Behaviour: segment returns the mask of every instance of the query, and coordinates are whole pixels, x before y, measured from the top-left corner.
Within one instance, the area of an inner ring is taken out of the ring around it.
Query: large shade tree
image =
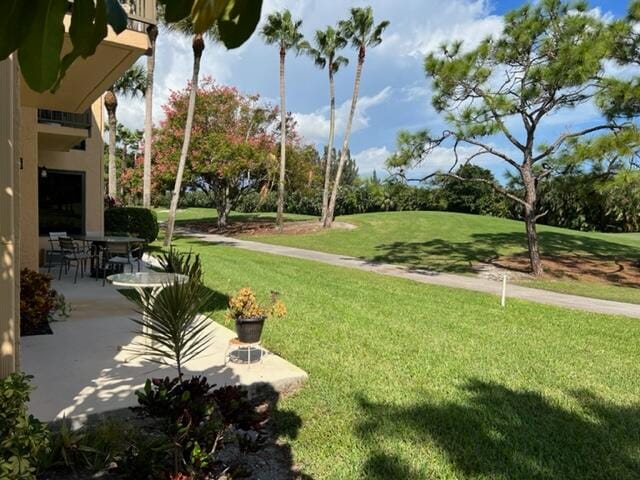
[[[324,227],[330,227],[333,221],[341,178],[349,147],[350,136],[358,100],[362,73],[367,49],[377,46],[382,42],[382,34],[389,24],[386,20],[375,25],[372,7],[352,8],[350,12],[350,19],[339,21],[339,27],[342,36],[351,41],[352,45],[358,53],[353,92],[349,116],[344,131],[341,153],[329,203],[323,224]]]
[[[286,54],[289,49],[298,53],[306,47],[306,43],[300,30],[303,21],[293,19],[290,11],[285,9],[281,12],[276,12],[269,15],[261,32],[266,44],[274,44],[278,46],[279,54],[280,110],[280,159],[276,224],[281,230],[283,226],[286,164],[286,144],[287,140],[286,123],[286,101],[285,70]]]
[[[389,166],[400,168],[413,167],[427,160],[437,146],[451,146],[455,164],[450,171],[435,173],[463,180],[485,183],[520,206],[525,224],[531,270],[534,275],[541,275],[543,271],[536,224],[543,215],[538,206],[538,183],[555,172],[554,159],[568,142],[606,131],[615,131],[620,128],[616,123],[603,117],[586,126],[566,126],[552,136],[543,136],[541,130],[556,116],[571,109],[593,102],[605,73],[604,64],[610,53],[611,41],[610,29],[587,10],[584,1],[570,4],[557,0],[542,0],[534,5],[528,4],[505,15],[504,29],[501,35],[487,39],[471,51],[465,51],[462,41],[443,46],[440,52],[429,54],[425,61],[425,70],[434,87],[433,106],[445,115],[450,128],[442,134],[399,132],[397,153],[389,159]],[[495,182],[484,178],[468,179],[456,174],[454,168],[482,157],[500,161],[520,178],[522,189],[512,193]]]
[[[240,94],[235,88],[217,85],[209,79],[205,79],[201,85],[192,122],[193,130],[190,153],[184,169],[184,188],[203,190],[210,195],[216,205],[218,224],[221,228],[227,225],[229,213],[246,192],[260,188],[277,169],[277,160],[275,156],[278,116],[278,110],[271,106],[261,104],[258,96]],[[157,130],[154,140],[156,172],[153,179],[161,183],[174,178],[177,172],[177,160],[181,154],[186,114],[190,104],[191,90],[187,89],[173,93],[164,109],[166,117]]]
[[[321,222],[324,224],[326,219],[329,201],[329,192],[331,184],[331,178],[334,149],[335,123],[335,81],[334,77],[341,67],[348,65],[348,59],[338,53],[342,49],[347,46],[347,40],[341,33],[339,29],[327,26],[325,30],[317,30],[314,37],[314,43],[309,49],[309,53],[313,59],[316,66],[322,69],[327,68],[329,84],[329,98],[330,112],[328,144],[325,150],[325,163],[324,182],[322,200]]]
[[[140,95],[144,95],[146,86],[146,73],[144,67],[138,65],[134,65],[108,89],[104,96],[104,104],[107,111],[108,119],[109,142],[108,155],[108,194],[113,200],[117,200],[118,195],[116,163],[117,119],[118,96],[129,97],[134,97]]]

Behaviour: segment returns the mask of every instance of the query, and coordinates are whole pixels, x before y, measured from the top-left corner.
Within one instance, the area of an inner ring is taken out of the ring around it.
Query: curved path
[[[327,264],[373,272],[385,275],[408,279],[423,283],[438,285],[500,295],[502,286],[501,282],[481,278],[422,270],[411,269],[393,264],[369,262],[355,257],[321,252],[285,246],[275,245],[237,239],[219,235],[198,233],[181,230],[178,234],[197,238],[202,241],[231,246],[248,250],[320,262]],[[521,299],[546,304],[604,314],[621,315],[640,318],[640,305],[591,298],[514,285],[510,284],[507,288],[507,297]]]

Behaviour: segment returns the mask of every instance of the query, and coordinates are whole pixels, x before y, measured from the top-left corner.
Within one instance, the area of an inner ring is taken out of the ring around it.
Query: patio
[[[131,317],[135,316],[134,305],[110,285],[102,287],[100,281],[85,277],[73,285],[73,274],[68,274],[59,281],[55,278],[51,286],[64,295],[71,306],[71,315],[67,320],[51,323],[54,334],[22,337],[22,369],[34,376],[35,391],[31,395],[30,412],[43,421],[53,421],[64,417],[71,418],[75,424],[81,424],[91,415],[127,408],[138,404],[134,392],[143,386],[146,379],[153,377],[176,376],[175,369],[133,356],[130,349],[136,338]],[[233,331],[212,321],[213,340],[205,352],[196,359],[186,364],[185,375],[205,375],[212,384],[220,386],[238,384],[254,387],[267,383],[279,392],[292,391],[306,381],[307,373],[274,354],[266,354],[260,363],[247,364],[228,362],[225,366],[225,356],[229,340],[236,336]]]

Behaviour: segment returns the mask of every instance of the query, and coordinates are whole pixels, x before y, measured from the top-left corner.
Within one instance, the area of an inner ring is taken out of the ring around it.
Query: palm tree
[[[329,200],[329,191],[331,180],[331,170],[335,129],[335,92],[334,75],[341,67],[348,65],[348,59],[343,56],[337,55],[337,51],[343,48],[347,45],[347,40],[340,32],[329,25],[325,30],[316,30],[314,46],[309,49],[309,53],[314,60],[315,65],[322,69],[327,67],[329,80],[330,106],[330,123],[328,144],[326,152],[325,175],[322,202],[322,212],[321,221],[324,226],[327,213]]]
[[[190,17],[182,21],[168,25],[170,29],[188,35],[192,35],[193,66],[187,115],[183,143],[169,212],[167,222],[164,246],[168,246],[171,244],[177,210],[187,156],[190,144],[197,92],[198,88],[200,65],[203,52],[205,48],[205,35],[212,38],[217,38],[217,33],[214,26],[210,31],[203,33],[194,33],[194,27]]]
[[[143,186],[143,206],[150,209],[151,203],[151,154],[153,127],[153,113],[152,109],[153,103],[153,91],[155,67],[155,54],[158,29],[155,24],[150,24],[147,28],[147,32],[149,40],[149,48],[147,52],[147,69],[145,99],[145,115],[144,138]]]
[[[285,187],[286,153],[286,117],[285,94],[285,59],[287,50],[293,49],[298,53],[308,45],[303,40],[303,35],[299,30],[302,24],[301,20],[293,20],[290,11],[286,9],[281,12],[270,14],[261,32],[264,39],[267,44],[276,44],[279,46],[280,62],[280,95],[281,103],[280,107],[281,123],[281,136],[280,161],[276,223],[279,228],[283,228],[284,193]]]
[[[336,201],[342,173],[349,149],[349,138],[356,109],[363,66],[367,47],[374,47],[380,44],[382,40],[381,35],[390,23],[385,20],[375,25],[371,6],[362,8],[351,8],[351,18],[339,22],[339,27],[343,36],[351,41],[352,45],[358,50],[358,60],[355,77],[353,94],[350,112],[344,133],[342,149],[326,217],[323,226],[330,227],[333,221]]]
[[[117,123],[116,113],[118,105],[118,96],[122,95],[126,97],[135,97],[139,95],[144,95],[146,87],[146,73],[144,67],[138,65],[134,65],[128,70],[106,91],[104,98],[104,103],[108,116],[109,139],[108,160],[108,195],[115,200],[117,196],[116,157],[116,145]]]

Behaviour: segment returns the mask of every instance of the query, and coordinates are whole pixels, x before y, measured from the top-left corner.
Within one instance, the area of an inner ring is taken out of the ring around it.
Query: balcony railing
[[[146,32],[147,25],[156,23],[156,0],[118,0],[129,17],[128,22],[128,29],[140,32]],[[68,0],[68,11],[70,12],[73,7],[73,0]]]
[[[43,109],[38,109],[38,115],[37,117],[38,123],[59,125],[65,127],[85,129],[90,130],[92,123],[92,113],[90,109],[83,113],[75,113]]]

